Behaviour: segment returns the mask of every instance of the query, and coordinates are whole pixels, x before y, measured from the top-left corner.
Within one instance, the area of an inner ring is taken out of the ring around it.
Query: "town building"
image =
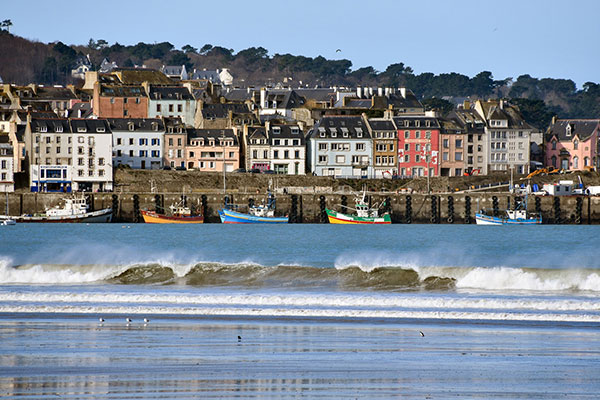
[[[0,135],[0,192],[14,192],[14,166],[13,147],[10,143],[8,135]]]
[[[486,122],[485,131],[489,145],[487,149],[488,155],[488,167],[485,173],[501,171],[507,172],[511,170],[518,174],[528,174],[530,167],[530,136],[534,128],[525,121],[517,108],[503,100],[493,100],[483,101],[479,100],[475,102],[474,108]]]
[[[113,179],[112,172],[112,137],[110,129],[106,120],[79,119],[29,119],[25,131],[25,145],[31,192],[38,192],[59,191],[63,192],[78,191],[99,191],[112,190]]]
[[[398,148],[397,129],[392,119],[384,118],[372,118],[367,120],[367,127],[373,140],[373,154],[372,158],[374,162],[373,167],[375,178],[391,178],[397,174],[398,168]]]
[[[245,155],[244,159],[245,163],[245,169],[249,170],[253,169],[257,169],[261,171],[269,170],[271,166],[270,142],[264,126],[244,126],[243,138],[245,138]]]
[[[173,168],[177,168],[186,169],[186,161],[187,131],[185,126],[179,118],[165,118],[163,119],[165,126],[164,149],[163,153],[164,159],[163,165]]]
[[[398,163],[399,175],[407,177],[431,176],[438,176],[440,172],[440,160],[439,156],[440,146],[440,127],[439,122],[435,116],[430,114],[424,115],[406,115],[394,117],[393,119],[397,129],[398,141]],[[462,149],[463,143],[457,142],[456,147]]]
[[[112,133],[112,139],[113,151],[112,157],[114,166],[126,165],[135,169],[159,169],[163,167],[163,150],[165,131],[165,127],[162,119],[157,118],[139,119],[129,119],[122,118],[118,119],[107,119]]]
[[[545,140],[545,164],[549,166],[566,170],[582,170],[600,167],[600,159],[598,155],[600,151],[600,143],[599,139],[600,129],[600,119],[559,119],[554,117],[551,124],[547,130]]]
[[[459,176],[461,172],[468,175],[479,175],[488,173],[488,137],[485,131],[486,127],[485,120],[474,109],[470,108],[470,102],[465,102],[462,106],[453,111],[447,116],[446,120],[452,123],[452,128],[448,128],[443,134],[447,142],[442,140],[442,175],[447,172],[451,176]],[[453,160],[452,154],[456,149],[456,140],[461,133],[456,132],[452,133],[456,126],[461,129],[463,139],[460,143],[467,143],[463,150],[463,164],[459,161]],[[458,171],[459,168],[464,170]]]
[[[311,171],[315,174],[321,176],[354,177],[373,177],[373,158],[372,140],[366,123],[362,116],[326,116],[318,121],[308,135],[308,158]]]
[[[144,85],[145,90],[149,96],[148,118],[173,117],[179,117],[186,126],[193,127],[196,108],[196,101],[187,87],[179,86],[168,86]]]
[[[187,129],[187,142],[186,155],[187,169],[191,169],[198,170],[202,172],[223,172],[223,167],[228,172],[232,172],[240,166],[240,149],[237,137],[233,129]]]
[[[270,169],[274,170],[277,174],[294,175],[304,175],[306,164],[306,153],[305,136],[303,132],[297,124],[267,124],[269,144],[270,144]]]

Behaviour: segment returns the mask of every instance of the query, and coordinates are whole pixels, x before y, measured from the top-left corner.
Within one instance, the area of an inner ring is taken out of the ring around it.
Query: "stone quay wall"
[[[391,211],[393,223],[412,223],[457,224],[474,223],[474,216],[478,209],[501,210],[514,206],[517,196],[504,192],[459,194],[455,193],[430,195],[422,194],[403,194],[379,192],[369,194],[372,205],[384,203],[383,208]],[[600,197],[576,196],[528,196],[528,210],[541,212],[544,224],[600,224]],[[332,193],[322,193],[299,194],[281,193],[277,194],[277,215],[289,215],[291,223],[324,223],[327,219],[323,209],[329,208],[344,212],[345,206],[354,207],[354,194]],[[110,207],[114,209],[114,222],[143,222],[139,210],[155,210],[157,205],[166,208],[182,199],[182,193],[159,193],[142,192],[138,193],[86,193],[92,211]],[[8,195],[9,215],[35,214],[43,212],[48,208],[58,205],[65,195],[58,193],[12,193]],[[185,194],[187,204],[198,209],[205,214],[205,223],[219,223],[217,210],[223,206],[224,194],[211,191]],[[240,206],[240,212],[251,203],[259,204],[265,200],[265,193],[234,192],[228,194],[229,202]],[[0,196],[0,213],[4,214],[6,207],[6,196]]]

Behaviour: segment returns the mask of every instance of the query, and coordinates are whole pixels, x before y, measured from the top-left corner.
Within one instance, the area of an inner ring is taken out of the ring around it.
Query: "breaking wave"
[[[381,263],[357,264],[340,262],[333,268],[319,268],[311,266],[291,265],[265,266],[249,262],[232,264],[211,262],[201,262],[186,264],[175,264],[168,262],[156,262],[114,265],[30,264],[12,266],[10,259],[0,259],[0,284],[59,284],[106,283],[128,285],[160,285],[169,284],[199,286],[229,286],[253,288],[296,288],[300,289],[321,288],[361,291],[365,290],[394,291],[419,290],[436,291],[458,290],[505,291],[539,291],[550,292],[573,291],[600,292],[600,271],[596,269],[548,269],[538,268],[421,266],[412,264],[396,265]]]

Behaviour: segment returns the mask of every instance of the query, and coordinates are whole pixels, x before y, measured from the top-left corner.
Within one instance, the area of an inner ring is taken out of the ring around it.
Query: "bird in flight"
[[[336,53],[339,52],[341,52],[341,49],[336,49]]]

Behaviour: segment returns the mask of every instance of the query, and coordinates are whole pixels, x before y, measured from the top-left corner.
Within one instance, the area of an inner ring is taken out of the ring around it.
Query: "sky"
[[[586,82],[600,83],[600,0],[505,0],[501,1],[471,0],[454,1],[446,0],[361,0],[254,0],[207,1],[199,0],[110,0],[96,1],[32,0],[26,1],[0,0],[0,20],[11,19],[11,32],[19,36],[47,43],[61,41],[67,44],[87,44],[90,38],[128,45],[168,41],[178,48],[188,44],[200,49],[206,43],[232,49],[236,52],[251,47],[265,47],[270,55],[287,53],[312,57],[321,55],[328,59],[350,59],[353,70],[367,66],[383,72],[388,65],[401,62],[412,68],[416,74],[427,72],[439,73],[457,72],[471,77],[482,71],[491,71],[495,79],[514,78],[526,74],[539,78],[556,78],[573,79],[579,88]]]

